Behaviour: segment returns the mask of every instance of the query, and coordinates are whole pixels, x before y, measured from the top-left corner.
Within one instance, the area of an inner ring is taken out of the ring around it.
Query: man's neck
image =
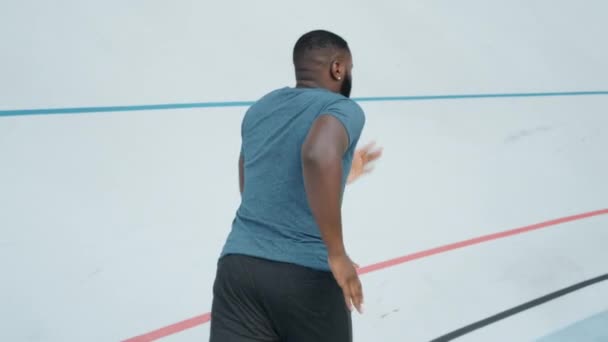
[[[296,84],[296,88],[322,88],[321,84],[319,82],[312,80],[297,80]]]

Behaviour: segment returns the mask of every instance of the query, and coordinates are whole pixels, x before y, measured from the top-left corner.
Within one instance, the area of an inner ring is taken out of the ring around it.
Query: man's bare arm
[[[304,183],[310,207],[328,251],[328,261],[332,274],[343,291],[345,302],[350,309],[353,305],[362,313],[363,294],[361,284],[353,262],[347,254],[343,241],[341,213],[341,194],[343,174],[342,163],[342,158],[349,145],[347,132],[339,120],[329,115],[322,115],[314,122],[302,147],[302,159]]]
[[[341,184],[343,175],[342,158],[348,146],[348,137],[344,127],[335,117],[328,115],[322,115],[314,122],[302,147],[302,160],[304,183],[309,203],[314,217],[319,227],[323,239],[327,247],[329,255],[340,255],[345,254],[342,235],[341,206]]]

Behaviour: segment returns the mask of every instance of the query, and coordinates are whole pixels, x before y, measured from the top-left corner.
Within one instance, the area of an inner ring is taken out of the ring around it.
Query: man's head
[[[353,65],[350,50],[346,41],[336,34],[323,30],[316,30],[307,33],[300,37],[294,46],[293,55],[293,59],[298,87],[322,87],[345,96],[349,98],[352,85],[352,69]]]

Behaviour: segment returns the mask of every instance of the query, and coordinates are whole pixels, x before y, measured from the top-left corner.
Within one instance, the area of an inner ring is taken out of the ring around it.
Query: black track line
[[[449,341],[496,322],[503,319],[534,307],[589,286],[608,280],[608,273],[578,283],[535,299],[486,318],[463,327],[431,340],[430,342],[442,342]]]

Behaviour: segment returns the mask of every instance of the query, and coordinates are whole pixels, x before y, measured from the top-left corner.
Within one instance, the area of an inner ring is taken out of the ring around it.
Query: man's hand
[[[358,275],[356,269],[359,266],[353,262],[346,254],[342,254],[334,256],[330,255],[328,258],[329,265],[334,277],[341,288],[344,295],[347,307],[351,310],[354,304],[359,313],[362,313],[363,295],[361,283]]]
[[[351,169],[348,176],[347,183],[352,183],[357,179],[364,174],[370,173],[373,169],[373,166],[370,164],[382,156],[382,148],[372,150],[372,148],[375,144],[375,142],[372,142],[355,151],[353,158]]]

